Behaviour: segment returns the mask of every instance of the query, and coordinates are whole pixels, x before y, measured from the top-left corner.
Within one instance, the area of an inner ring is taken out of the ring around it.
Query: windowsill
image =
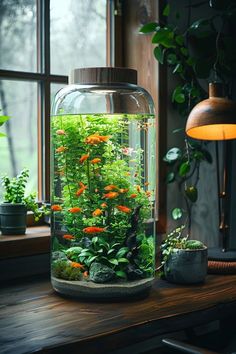
[[[47,226],[36,226],[32,227],[28,227],[25,235],[12,235],[6,236],[0,235],[0,260],[10,258],[33,255],[40,254],[49,253],[50,249],[50,228]]]

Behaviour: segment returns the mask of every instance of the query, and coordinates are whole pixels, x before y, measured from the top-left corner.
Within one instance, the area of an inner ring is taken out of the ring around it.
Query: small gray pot
[[[0,229],[3,235],[20,235],[25,234],[26,230],[26,218],[27,210],[25,205],[21,204],[3,203],[4,204],[0,204]]]
[[[166,280],[173,283],[186,284],[192,284],[197,283],[204,282],[207,272],[207,261],[208,263],[207,254],[207,247],[201,249],[174,249],[164,266],[164,272]]]

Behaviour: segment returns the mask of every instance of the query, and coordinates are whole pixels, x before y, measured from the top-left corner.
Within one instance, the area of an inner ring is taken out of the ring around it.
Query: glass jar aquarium
[[[153,102],[147,91],[137,85],[137,74],[135,70],[119,68],[86,68],[73,70],[71,77],[71,84],[57,93],[52,107],[51,132],[52,145],[51,202],[52,216],[51,221],[52,241],[51,278],[54,289],[63,294],[90,299],[97,299],[135,297],[147,294],[151,287],[155,270],[155,201],[156,169],[156,132]]]

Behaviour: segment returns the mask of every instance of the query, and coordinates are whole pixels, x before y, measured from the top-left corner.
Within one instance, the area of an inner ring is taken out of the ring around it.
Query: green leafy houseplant
[[[184,236],[183,233],[186,225],[182,225],[176,228],[169,233],[164,241],[161,246],[161,253],[162,257],[161,266],[158,268],[164,270],[163,274],[165,279],[171,282],[180,283],[196,283],[204,281],[207,271],[207,247],[201,242],[197,240],[190,240],[188,236]]]
[[[8,118],[10,117],[6,116],[0,114],[0,127],[6,122],[10,119]],[[5,134],[1,132],[0,133],[0,139],[2,137],[6,137],[6,134]],[[0,111],[1,113],[1,109]]]
[[[5,192],[3,197],[4,201],[0,206],[1,230],[3,234],[20,233],[25,233],[26,223],[26,216],[27,210],[32,211],[36,222],[41,217],[48,213],[47,209],[45,205],[39,206],[35,199],[37,194],[33,193],[26,196],[25,193],[26,186],[29,176],[29,170],[25,168],[16,177],[10,178],[8,176],[4,176],[1,178],[2,182]],[[20,226],[18,231],[17,224],[17,219],[19,219]],[[10,225],[16,222],[16,227],[12,226]],[[11,216],[11,211],[14,215],[14,217]],[[8,226],[8,222],[11,224]]]
[[[183,132],[188,114],[197,103],[206,98],[206,82],[218,80],[225,84],[226,91],[230,96],[230,83],[236,72],[236,53],[233,36],[228,29],[229,23],[234,23],[236,16],[236,3],[232,0],[222,1],[209,1],[209,16],[191,22],[191,10],[206,5],[207,1],[193,4],[189,4],[187,16],[188,20],[187,26],[183,28],[179,12],[175,14],[168,3],[163,12],[164,18],[169,19],[171,14],[172,20],[158,23],[154,22],[146,24],[141,28],[140,32],[146,34],[152,34],[152,42],[154,46],[154,56],[161,65],[167,65],[177,80],[171,96],[172,103],[178,114],[183,117],[183,124],[172,133],[179,134]],[[168,165],[167,183],[176,183],[187,208],[175,207],[171,213],[174,220],[180,220],[185,214],[188,226],[188,233],[191,229],[191,211],[198,198],[199,165],[205,161],[211,164],[212,158],[205,143],[197,143],[186,137],[179,141],[185,141],[184,146],[173,147],[166,153],[164,160]]]

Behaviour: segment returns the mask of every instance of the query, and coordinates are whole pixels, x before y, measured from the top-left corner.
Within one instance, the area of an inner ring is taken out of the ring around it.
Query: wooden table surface
[[[218,319],[223,319],[236,313],[236,275],[219,276],[215,275],[209,275],[205,284],[201,285],[184,286],[170,284],[162,280],[156,280],[149,297],[145,299],[132,302],[101,303],[95,302],[84,302],[73,299],[62,298],[52,290],[49,279],[35,279],[9,285],[0,290],[0,354],[12,353],[16,354],[33,352],[42,353],[69,353],[86,354],[105,353],[160,335],[202,324]]]

